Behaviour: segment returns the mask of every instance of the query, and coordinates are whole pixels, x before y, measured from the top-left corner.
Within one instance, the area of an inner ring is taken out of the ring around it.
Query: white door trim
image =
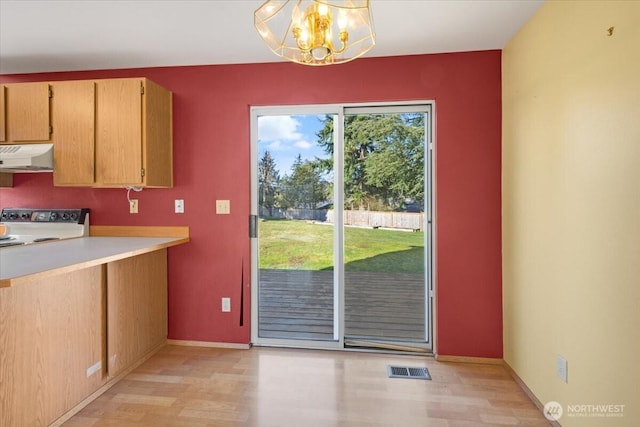
[[[334,126],[335,147],[334,152],[334,210],[336,230],[343,230],[343,191],[336,191],[344,188],[343,127],[345,113],[352,114],[378,112],[383,111],[387,113],[400,112],[424,112],[426,116],[425,125],[425,170],[429,170],[430,176],[425,175],[425,198],[428,202],[425,211],[425,274],[426,278],[425,299],[425,315],[426,333],[425,339],[429,348],[434,352],[436,348],[435,335],[436,314],[435,301],[437,283],[435,282],[436,236],[435,194],[436,190],[435,157],[435,100],[430,100],[370,103],[269,106],[254,106],[250,108],[250,126],[251,192],[250,215],[258,215],[258,117],[266,115],[297,115],[326,114],[338,116]],[[343,233],[334,233],[334,284],[334,341],[320,341],[259,338],[258,331],[258,238],[251,238],[251,340],[253,345],[331,349],[344,350],[344,272]]]

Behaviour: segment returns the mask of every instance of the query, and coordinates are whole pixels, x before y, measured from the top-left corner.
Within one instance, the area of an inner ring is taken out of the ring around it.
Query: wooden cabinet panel
[[[0,187],[12,187],[13,185],[13,174],[11,173],[0,173]]]
[[[172,112],[172,93],[146,78],[131,78],[129,79],[110,79],[97,81],[96,126],[96,185],[105,187],[122,186],[173,187]]]
[[[172,93],[144,77],[118,79],[27,83],[0,85],[0,143],[54,142],[54,185],[61,186],[124,187],[128,186],[173,187],[173,158]]]
[[[138,185],[143,183],[142,178],[142,108],[141,79],[108,79],[96,81],[96,180],[99,185],[111,186]]]
[[[49,84],[45,82],[40,82],[36,83],[30,83],[10,84],[6,85],[6,123],[7,141],[12,142],[41,142],[50,140],[50,111]]]
[[[172,93],[151,81],[145,79],[144,84],[143,133],[143,148],[145,175],[145,182],[147,186],[158,187],[173,187],[173,163],[172,136],[173,132],[172,121]]]
[[[123,374],[166,343],[167,335],[167,249],[162,249],[109,263],[58,274],[38,275],[15,286],[0,289],[0,426],[44,426],[61,422],[68,413],[85,399],[105,391]]]
[[[54,156],[55,163],[54,172],[54,184],[58,186],[70,185],[79,186],[84,185],[91,186],[95,181],[94,173],[95,157],[95,81],[84,80],[86,81],[65,81],[52,83],[52,88],[54,95],[52,104]]]
[[[5,86],[0,84],[0,142],[6,142],[6,124],[5,91]]]
[[[98,266],[31,281],[18,286],[0,290],[0,426],[47,426],[106,382],[106,354],[104,328],[105,302],[104,298],[103,267]]]
[[[167,251],[164,249],[114,262],[108,264],[107,316],[109,333],[108,342],[109,377],[116,376],[133,363],[159,346],[166,343],[167,333]]]

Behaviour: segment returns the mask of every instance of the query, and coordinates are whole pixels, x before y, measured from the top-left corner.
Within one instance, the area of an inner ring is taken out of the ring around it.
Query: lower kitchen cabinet
[[[15,286],[0,289],[0,426],[47,426],[59,419],[96,391],[105,389],[166,343],[167,333],[167,249],[155,251],[95,266],[82,268],[68,272],[35,275],[33,279]]]
[[[166,343],[167,333],[167,261],[165,249],[113,262],[107,265],[108,288],[107,293],[107,302],[108,358],[109,362],[108,371],[109,377],[115,377],[152,350]]]
[[[35,279],[16,287],[0,289],[0,426],[46,426],[59,417],[105,383],[105,349],[103,273],[101,265],[67,273],[49,276],[44,279]]]

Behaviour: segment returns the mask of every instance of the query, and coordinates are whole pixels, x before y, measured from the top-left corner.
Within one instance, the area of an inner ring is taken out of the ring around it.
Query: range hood
[[[53,144],[20,144],[18,145],[0,145],[0,172],[8,173],[23,172],[53,172]]]

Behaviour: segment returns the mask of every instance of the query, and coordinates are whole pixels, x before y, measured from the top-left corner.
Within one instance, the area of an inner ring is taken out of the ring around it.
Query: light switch
[[[228,200],[216,200],[216,214],[230,214],[230,201]]]
[[[175,213],[184,213],[184,200],[182,199],[176,199],[175,202]]]

